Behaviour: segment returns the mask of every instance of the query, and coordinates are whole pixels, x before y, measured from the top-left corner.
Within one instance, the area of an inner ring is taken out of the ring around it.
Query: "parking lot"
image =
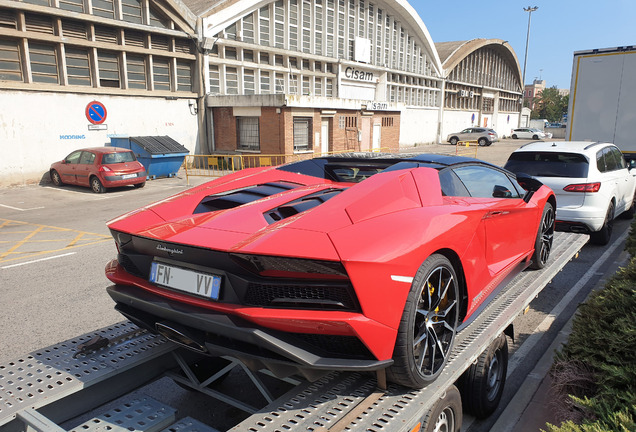
[[[104,265],[117,254],[106,225],[106,221],[139,207],[164,198],[189,188],[185,177],[181,171],[177,177],[148,181],[144,189],[122,188],[98,195],[85,188],[68,186],[58,187],[46,184],[0,190],[0,303],[6,306],[0,319],[1,365],[48,346],[123,320],[113,308],[113,302],[104,290],[109,283],[104,274]],[[630,221],[617,220],[612,241],[607,247],[586,246],[578,259],[572,262],[544,291],[531,306],[530,312],[514,322],[517,336],[513,350],[520,349],[523,354],[511,359],[511,366],[517,370],[509,379],[505,397],[511,397],[580,303],[594,286],[614,272],[621,259],[624,240]],[[477,157],[499,165],[503,164],[510,153],[525,142],[520,140],[505,140],[477,150]],[[403,152],[434,152],[455,153],[455,148],[447,145],[433,145],[407,149]],[[189,179],[192,186],[209,179],[198,177]],[[487,422],[477,430],[490,430]],[[521,346],[524,341],[531,341],[532,345]]]

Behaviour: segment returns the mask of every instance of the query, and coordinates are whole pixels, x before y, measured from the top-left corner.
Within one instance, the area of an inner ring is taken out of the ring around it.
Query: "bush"
[[[550,432],[577,432],[636,431],[636,258],[632,258],[628,265],[610,279],[603,290],[592,293],[586,302],[581,305],[573,322],[573,329],[568,342],[557,356],[551,372],[554,386],[556,412],[564,422],[559,426],[547,425]],[[626,246],[632,257],[636,257],[636,222],[634,222]]]

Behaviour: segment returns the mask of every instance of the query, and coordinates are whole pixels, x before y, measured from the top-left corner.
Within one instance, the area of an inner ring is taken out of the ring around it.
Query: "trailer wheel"
[[[459,432],[462,424],[462,409],[460,392],[454,385],[447,390],[445,394],[433,407],[425,418],[423,426],[421,430],[427,432]]]
[[[461,388],[463,407],[466,412],[480,419],[486,418],[496,410],[502,396],[506,379],[508,359],[508,348],[506,336],[502,333],[478,359],[460,378],[458,383]]]
[[[460,304],[458,278],[451,262],[443,254],[433,254],[424,261],[417,272],[407,299],[399,327],[393,355],[394,364],[386,370],[390,381],[413,388],[421,388],[435,380],[442,371],[447,361],[452,348],[459,317]]]

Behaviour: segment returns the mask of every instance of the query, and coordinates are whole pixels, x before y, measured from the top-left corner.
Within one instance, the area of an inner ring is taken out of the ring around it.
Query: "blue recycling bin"
[[[146,169],[148,179],[153,179],[159,177],[172,177],[176,175],[183,162],[184,158],[189,152],[186,148],[168,136],[138,136],[136,137],[111,137],[110,146],[126,148],[131,150],[135,153],[137,160],[143,164]]]

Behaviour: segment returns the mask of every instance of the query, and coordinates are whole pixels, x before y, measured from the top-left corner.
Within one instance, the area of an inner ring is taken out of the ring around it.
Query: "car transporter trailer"
[[[437,430],[440,422],[452,421],[458,431],[462,420],[461,400],[455,384],[461,378],[463,395],[470,395],[469,410],[481,418],[493,412],[503,391],[508,356],[504,334],[512,335],[512,322],[572,258],[576,256],[587,240],[587,236],[560,232],[555,234],[553,249],[547,266],[543,270],[526,271],[511,281],[473,322],[457,334],[450,358],[439,377],[424,389],[414,390],[387,383],[381,374],[342,372],[327,372],[318,381],[286,380],[291,389],[275,400],[261,379],[236,359],[228,359],[227,364],[204,378],[190,368],[194,354],[163,338],[146,332],[126,321],[38,351],[0,367],[0,432],[36,431],[43,432],[65,432],[60,425],[129,393],[147,383],[164,376],[170,377],[182,386],[188,386],[252,414],[229,431],[266,432],[312,431],[316,432],[359,431],[371,432]],[[127,401],[75,427],[71,431],[218,432],[213,425],[205,425],[189,417],[179,418],[175,409],[149,397],[140,397]],[[210,388],[209,384],[221,377],[226,377],[232,367],[242,367],[245,373],[258,388],[267,402],[266,406],[256,407]],[[215,400],[210,398],[210,408],[214,409]]]

